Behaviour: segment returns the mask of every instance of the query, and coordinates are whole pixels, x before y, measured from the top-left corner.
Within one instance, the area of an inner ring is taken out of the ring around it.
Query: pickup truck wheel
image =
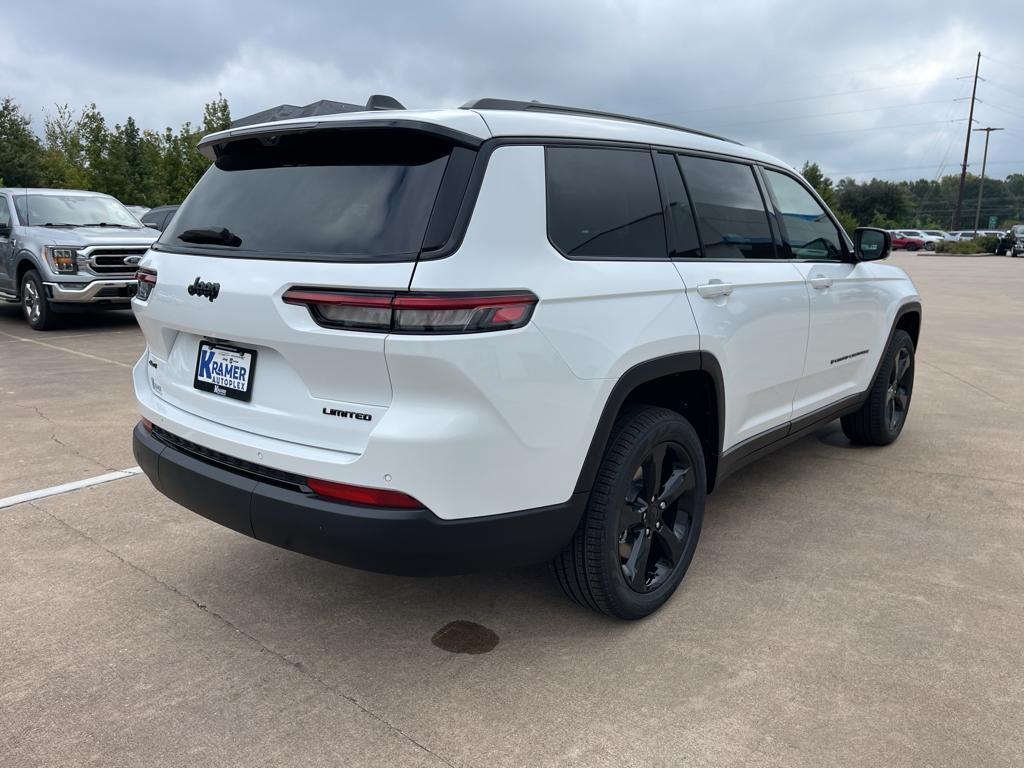
[[[47,299],[43,285],[36,270],[30,269],[24,274],[21,284],[21,303],[24,316],[31,327],[35,330],[49,330],[57,326],[57,319]]]
[[[699,538],[706,498],[706,471],[700,439],[687,420],[674,411],[658,407],[644,406],[626,412],[616,423],[596,479],[586,511],[574,538],[552,564],[555,576],[568,596],[578,603],[608,615],[626,619],[639,619],[652,613],[668,600],[680,583],[692,559]]]
[[[885,352],[885,356],[865,402],[858,411],[842,418],[841,423],[844,434],[855,443],[881,446],[890,444],[897,439],[905,423],[909,410],[913,387],[915,354],[914,344],[908,333],[897,329]]]

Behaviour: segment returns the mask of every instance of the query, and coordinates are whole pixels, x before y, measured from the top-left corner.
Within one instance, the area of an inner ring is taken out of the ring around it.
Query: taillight
[[[138,284],[136,297],[144,301],[148,299],[157,282],[157,272],[147,269],[141,269],[136,272],[136,277]]]
[[[538,298],[529,292],[427,294],[422,293],[341,292],[293,287],[284,293],[283,299],[286,303],[306,306],[317,323],[328,327],[375,332],[417,334],[447,334],[472,333],[505,330],[521,327],[528,323]]]
[[[424,508],[422,504],[414,498],[401,492],[383,489],[378,489],[309,478],[306,482],[310,489],[319,495],[328,498],[369,506],[409,509],[417,509]]]

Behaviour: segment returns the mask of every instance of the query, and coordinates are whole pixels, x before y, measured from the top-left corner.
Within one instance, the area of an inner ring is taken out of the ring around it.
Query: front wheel
[[[669,599],[679,585],[693,557],[701,529],[706,497],[706,468],[700,439],[690,423],[676,411],[645,405],[629,410],[618,419],[606,450],[584,517],[572,541],[552,563],[554,574],[567,595],[580,604],[609,615],[625,619],[639,619],[654,612]]]
[[[21,301],[24,317],[33,330],[49,330],[57,326],[57,318],[46,296],[42,282],[36,270],[30,269],[24,274],[21,284]]]
[[[884,353],[883,360],[866,400],[857,412],[841,418],[841,424],[844,434],[855,443],[882,446],[894,442],[901,432],[908,415],[914,382],[915,352],[913,341],[907,331],[897,330]]]

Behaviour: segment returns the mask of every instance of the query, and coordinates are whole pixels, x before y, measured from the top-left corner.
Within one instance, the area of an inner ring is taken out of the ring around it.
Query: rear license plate
[[[251,399],[253,375],[257,354],[256,350],[200,340],[195,373],[194,388],[226,397],[247,401]]]

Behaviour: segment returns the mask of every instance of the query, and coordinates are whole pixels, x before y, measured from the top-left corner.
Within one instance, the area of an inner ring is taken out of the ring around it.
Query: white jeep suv
[[[142,420],[133,433],[137,460],[161,493],[202,515],[261,541],[359,568],[406,574],[458,572],[548,560],[566,593],[583,605],[619,617],[638,618],[654,611],[674,593],[695,553],[707,494],[740,466],[836,418],[855,442],[882,446],[897,438],[908,416],[921,314],[920,297],[904,271],[883,263],[890,239],[882,230],[858,229],[853,242],[798,173],[769,155],[711,135],[645,120],[534,103],[486,99],[445,111],[374,111],[256,125],[206,136],[199,148],[215,161],[141,265],[134,309],[149,346],[133,371]]]

